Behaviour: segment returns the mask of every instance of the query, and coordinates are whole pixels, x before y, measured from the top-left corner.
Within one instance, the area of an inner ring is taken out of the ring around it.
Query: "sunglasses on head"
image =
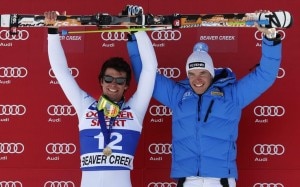
[[[103,78],[103,80],[107,83],[112,83],[114,80],[116,84],[120,85],[124,85],[126,82],[126,78],[122,77],[118,77],[114,78],[114,77],[108,75],[104,75]]]

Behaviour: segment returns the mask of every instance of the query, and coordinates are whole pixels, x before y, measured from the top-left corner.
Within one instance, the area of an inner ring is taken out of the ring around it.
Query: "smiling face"
[[[118,84],[115,79],[111,82],[112,81],[107,82],[103,77],[101,80],[101,84],[103,93],[103,95],[106,95],[111,101],[118,102],[122,99],[125,91],[127,90],[128,86],[126,83],[126,81],[122,84]],[[107,68],[105,72],[104,71],[104,76],[109,76],[115,78],[126,78],[126,72],[122,71],[120,71],[120,72],[112,68]]]
[[[203,94],[208,88],[211,84],[213,79],[211,74],[207,70],[203,69],[193,69],[188,71],[188,76],[190,84],[195,93],[199,94]]]

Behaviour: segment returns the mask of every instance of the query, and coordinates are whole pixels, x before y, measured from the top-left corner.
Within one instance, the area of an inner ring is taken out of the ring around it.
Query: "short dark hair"
[[[126,85],[130,85],[129,84],[131,80],[131,68],[129,64],[123,58],[119,57],[113,57],[108,59],[103,63],[103,64],[100,71],[98,78],[98,79],[100,83],[102,79],[105,74],[105,72],[108,68],[112,68],[120,72],[125,72],[126,74]]]

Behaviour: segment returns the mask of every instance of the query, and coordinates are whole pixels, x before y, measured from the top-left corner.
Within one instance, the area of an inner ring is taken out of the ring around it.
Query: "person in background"
[[[171,178],[178,180],[177,187],[235,187],[238,176],[236,159],[237,155],[237,147],[236,143],[238,136],[238,128],[242,112],[244,108],[264,93],[274,82],[277,76],[281,61],[281,37],[274,28],[270,29],[263,28],[255,24],[258,30],[265,34],[262,43],[262,55],[258,66],[248,74],[239,80],[237,80],[235,74],[228,68],[214,68],[214,64],[213,60],[208,52],[208,47],[205,43],[199,42],[194,46],[193,51],[187,59],[185,67],[187,78],[178,82],[157,73],[155,79],[154,98],[172,110],[172,155]],[[137,45],[136,37],[133,34],[127,44],[131,60],[135,77],[138,81],[141,71],[141,60],[139,52],[139,45]]]
[[[65,95],[75,109],[77,113],[79,123],[80,151],[80,164],[82,172],[81,187],[132,187],[130,176],[130,172],[133,168],[133,162],[134,156],[142,130],[144,117],[146,113],[153,92],[156,70],[157,72],[157,60],[150,40],[145,32],[136,32],[134,35],[137,40],[142,63],[142,69],[136,91],[127,101],[123,95],[129,88],[129,84],[131,80],[131,69],[129,64],[122,58],[117,56],[110,58],[103,63],[98,77],[99,85],[94,85],[100,88],[99,100],[92,97],[85,91],[81,89],[69,71],[66,57],[60,41],[60,37],[58,33],[58,28],[48,27],[48,54],[51,67]],[[57,18],[57,11],[44,12],[46,23],[50,23]]]

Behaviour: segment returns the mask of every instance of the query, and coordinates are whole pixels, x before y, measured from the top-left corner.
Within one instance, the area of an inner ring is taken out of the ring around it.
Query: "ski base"
[[[16,33],[18,27],[37,27],[54,26],[58,27],[81,26],[97,26],[98,28],[102,28],[120,25],[129,26],[136,25],[134,26],[144,28],[164,26],[169,29],[206,27],[253,27],[256,21],[261,27],[272,28],[287,28],[291,27],[293,20],[291,14],[287,11],[282,11],[258,13],[244,13],[222,14],[183,14],[163,15],[141,14],[140,10],[137,15],[120,15],[116,16],[105,13],[100,13],[92,15],[71,15],[63,16],[59,15],[55,21],[46,23],[45,16],[41,15],[19,14],[1,14],[1,27],[11,28],[11,33]]]

